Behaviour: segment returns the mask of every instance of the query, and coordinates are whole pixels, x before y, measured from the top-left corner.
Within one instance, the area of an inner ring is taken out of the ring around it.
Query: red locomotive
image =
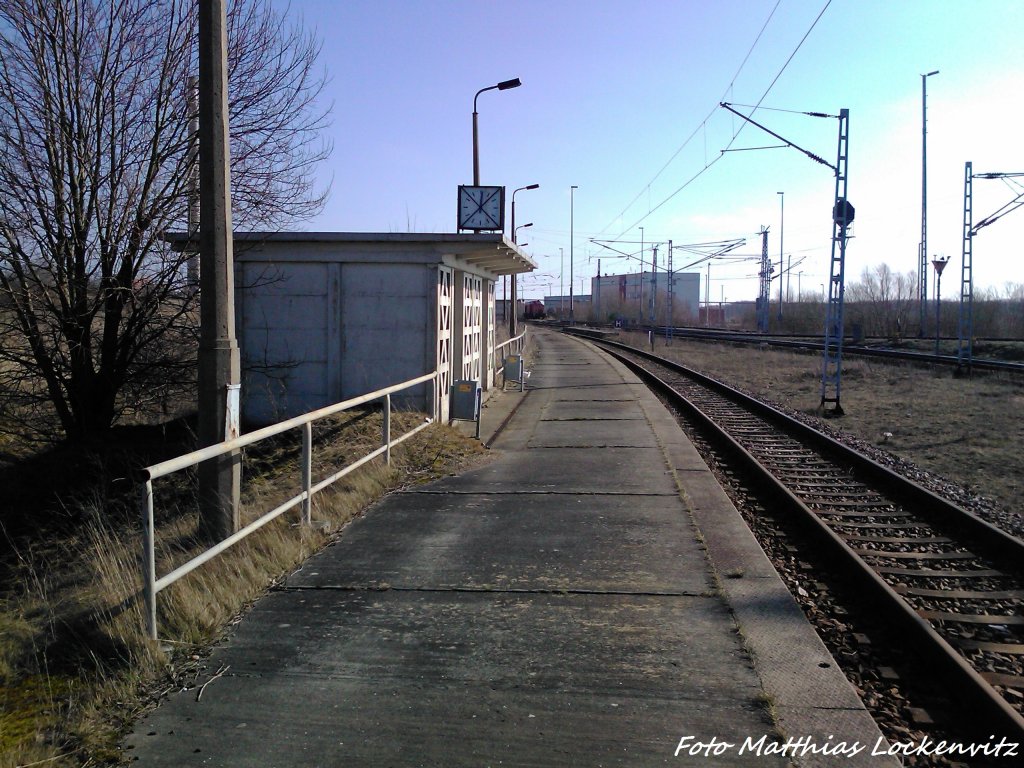
[[[546,315],[546,311],[543,302],[539,300],[533,300],[526,303],[524,309],[524,319],[543,319]]]

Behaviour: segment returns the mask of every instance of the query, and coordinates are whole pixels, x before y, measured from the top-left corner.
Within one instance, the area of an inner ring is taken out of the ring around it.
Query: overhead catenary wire
[[[645,192],[649,192],[653,184],[695,137],[699,131],[704,131],[705,153],[705,163],[707,154],[706,147],[706,124],[717,111],[717,104],[688,136],[657,172],[654,176],[636,195],[619,214],[610,221],[598,234],[604,234],[616,219],[621,218],[640,198]],[[719,101],[723,100],[732,90],[734,83],[741,73],[782,1],[777,0],[775,4],[750,47],[747,53],[731,79],[728,86]]]
[[[620,238],[627,232],[639,225],[698,179],[726,155],[722,152],[709,162],[653,208],[630,225],[621,231],[616,239]],[[824,5],[808,29],[752,109],[756,111],[761,108],[761,104],[777,83],[833,1],[827,0]],[[725,150],[730,149],[747,123],[743,123],[734,132]]]

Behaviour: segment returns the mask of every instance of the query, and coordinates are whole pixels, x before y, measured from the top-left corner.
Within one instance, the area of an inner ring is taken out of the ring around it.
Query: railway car
[[[538,300],[534,300],[526,303],[524,309],[524,315],[525,319],[543,319],[546,314],[546,310],[542,301]]]

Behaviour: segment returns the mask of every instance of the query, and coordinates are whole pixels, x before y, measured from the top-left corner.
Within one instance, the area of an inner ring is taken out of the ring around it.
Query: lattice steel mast
[[[771,273],[773,268],[768,255],[768,227],[763,227],[760,233],[762,237],[762,254],[759,274],[760,280],[760,289],[757,304],[757,319],[759,332],[767,333],[769,329],[769,309]]]
[[[848,162],[848,131],[849,111],[841,108],[839,118],[839,130],[837,162],[834,168],[836,177],[831,258],[831,270],[825,328],[820,407],[824,410],[827,403],[834,403],[833,415],[843,415],[841,396],[842,351],[844,330],[844,282],[847,230],[854,217],[854,209],[847,200]]]
[[[972,162],[968,160],[965,164],[963,234],[962,268],[961,291],[958,322],[958,347],[957,358],[958,369],[965,365],[970,374],[973,355],[973,237],[973,185]],[[965,353],[965,333],[966,335],[966,356]]]
[[[728,103],[720,102],[721,106],[817,162],[832,168],[836,178],[835,197],[833,209],[833,226],[830,281],[825,328],[821,386],[821,409],[825,409],[826,403],[835,403],[830,415],[843,415],[841,404],[841,389],[845,255],[848,227],[854,220],[854,208],[847,200],[849,109],[840,109],[837,161],[834,166],[816,155],[790,142],[783,137],[734,109]],[[813,117],[837,117],[818,112],[802,112]],[[762,267],[762,292],[765,296],[763,283],[768,270]],[[762,327],[759,313],[759,330],[767,330],[767,318]],[[764,300],[765,310],[767,314],[767,300]]]
[[[969,160],[965,165],[964,219],[963,234],[963,248],[961,294],[958,327],[958,371],[965,366],[970,374],[973,356],[973,238],[979,230],[993,223],[1010,212],[1024,206],[1024,191],[995,212],[981,221],[977,225],[973,225],[973,195],[972,182],[974,178],[987,179],[1003,179],[1023,177],[1024,173],[1018,172],[997,172],[976,174],[972,174],[972,164]]]

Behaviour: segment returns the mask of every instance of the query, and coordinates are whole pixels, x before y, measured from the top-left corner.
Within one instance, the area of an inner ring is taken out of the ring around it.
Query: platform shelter
[[[261,426],[438,370],[434,391],[427,387],[407,405],[429,411],[436,398],[442,420],[447,418],[449,386],[455,379],[475,379],[486,390],[493,385],[495,334],[495,283],[501,276],[529,272],[537,265],[503,234],[293,232],[289,233],[236,233],[234,242],[236,330],[242,361],[242,419],[249,427]],[[178,247],[188,246],[182,235]]]

